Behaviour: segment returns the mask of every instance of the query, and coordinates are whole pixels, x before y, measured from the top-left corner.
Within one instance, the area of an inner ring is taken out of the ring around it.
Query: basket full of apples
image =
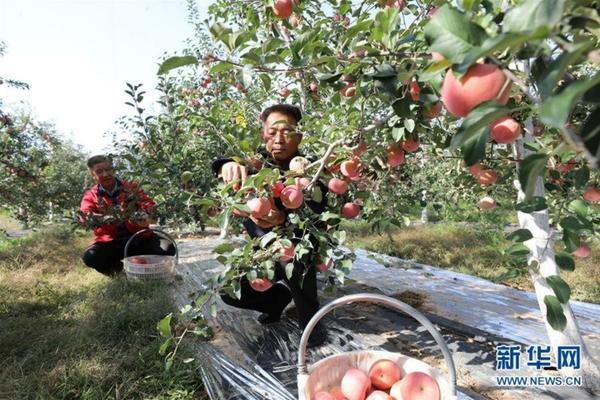
[[[167,281],[173,279],[175,272],[175,268],[178,261],[178,252],[176,243],[169,235],[159,230],[147,228],[136,232],[128,241],[125,246],[123,263],[125,272],[128,279],[133,280],[163,280]],[[149,231],[151,231],[168,240],[175,246],[175,255],[144,255],[128,256],[129,247],[133,240],[139,235]]]
[[[386,296],[369,294],[356,294],[339,298],[326,305],[312,318],[303,333],[300,343],[298,357],[298,391],[300,400],[456,400],[456,374],[452,356],[441,335],[426,317],[408,304]],[[330,311],[343,305],[362,301],[373,302],[405,313],[413,317],[429,331],[441,349],[447,365],[447,378],[439,371],[426,363],[399,353],[371,350],[347,352],[330,356],[306,367],[306,348],[310,334],[319,321]]]

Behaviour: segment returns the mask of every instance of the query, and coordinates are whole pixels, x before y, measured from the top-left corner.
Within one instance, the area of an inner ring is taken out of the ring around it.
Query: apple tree
[[[345,200],[327,193],[329,210],[323,218],[333,235],[323,238],[323,244],[339,245],[344,234],[335,228],[338,219],[354,215],[357,207],[366,219],[389,218],[383,210],[400,201],[394,188],[411,167],[435,163],[439,157],[462,157],[465,166],[454,170],[452,178],[471,182],[473,191],[483,196],[480,208],[493,208],[495,188],[512,192],[520,229],[508,237],[515,243],[505,250],[532,278],[553,349],[562,344],[582,345],[585,384],[597,388],[600,376],[597,365],[586,350],[569,305],[570,290],[558,270],[574,268],[573,257],[586,257],[600,221],[598,158],[600,154],[599,109],[600,80],[598,51],[600,19],[597,0],[454,1],[421,1],[279,0],[234,1],[217,0],[210,8],[209,29],[218,51],[168,59],[160,72],[188,64],[202,66],[214,82],[223,81],[254,89],[242,91],[243,97],[264,100],[246,113],[252,117],[266,102],[283,101],[300,104],[306,116],[301,125],[306,152],[321,158],[286,175],[284,185],[300,188],[303,196],[319,198],[317,180],[327,183],[334,179],[346,183]],[[275,230],[275,236],[238,251],[226,246],[217,250],[231,255],[219,257],[230,267],[217,284],[227,285],[242,272],[266,279],[274,256],[290,256],[281,249],[288,247],[289,231]],[[279,172],[263,168],[242,188],[222,187],[210,198],[228,212],[257,212],[253,199],[272,196]],[[248,272],[239,268],[249,261],[250,247],[258,245],[266,252],[263,269]],[[288,214],[289,223],[297,227],[310,225],[313,217],[302,212]],[[310,245],[296,246],[294,257],[303,257]],[[344,255],[326,252],[319,256],[347,260]],[[331,268],[342,281],[345,265]],[[351,214],[345,213],[341,201],[353,204]],[[249,128],[247,137],[258,134]]]

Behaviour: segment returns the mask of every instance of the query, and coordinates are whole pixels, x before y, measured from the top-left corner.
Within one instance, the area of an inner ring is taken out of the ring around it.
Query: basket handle
[[[175,257],[178,262],[178,247],[174,239],[168,234],[161,230],[150,228],[145,228],[133,234],[128,240],[125,246],[124,251],[124,258],[128,258],[128,249],[130,245],[134,238],[143,233],[150,231],[166,239],[171,242],[174,246],[175,250]]]
[[[420,312],[406,303],[400,301],[386,296],[374,294],[355,294],[341,297],[329,303],[320,309],[311,319],[304,330],[301,338],[298,353],[298,375],[308,375],[308,370],[306,364],[306,350],[309,337],[318,322],[329,312],[344,305],[354,302],[365,301],[380,304],[392,309],[406,313],[415,319],[427,329],[441,349],[444,358],[448,367],[449,382],[452,396],[456,396],[456,372],[455,367],[451,353],[441,335],[429,320]]]

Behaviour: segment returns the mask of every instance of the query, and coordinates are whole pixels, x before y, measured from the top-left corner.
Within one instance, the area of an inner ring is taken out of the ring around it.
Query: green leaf
[[[504,32],[517,32],[534,31],[541,27],[548,26],[552,26],[558,23],[562,16],[565,0],[527,0],[520,5],[508,11],[504,17],[503,28]]]
[[[578,235],[574,232],[570,230],[566,229],[563,232],[563,237],[562,239],[568,252],[572,252],[576,250],[580,245],[580,239]]]
[[[286,264],[285,269],[285,274],[288,280],[292,278],[293,273],[294,269],[294,263],[292,262],[290,262]]]
[[[498,105],[495,101],[489,101],[483,103],[472,110],[469,114],[463,121],[452,141],[451,144],[450,150],[453,151],[465,142],[475,136],[479,136],[483,134],[484,129],[489,127],[492,122],[503,116],[508,114],[510,111],[507,107]]]
[[[159,348],[159,354],[164,356],[166,353],[173,340],[172,338],[169,338],[163,342]]]
[[[547,310],[546,318],[548,322],[553,329],[558,331],[562,331],[566,326],[567,321],[565,316],[560,302],[557,297],[549,295],[544,296],[544,302],[546,306]]]
[[[529,230],[527,229],[518,229],[511,233],[506,236],[506,239],[519,242],[523,242],[529,240],[533,238],[533,236]]]
[[[531,198],[535,189],[536,179],[540,176],[542,176],[546,168],[548,157],[546,154],[536,153],[528,156],[521,162],[518,173],[519,177],[519,181],[527,199]]]
[[[447,59],[454,63],[461,63],[468,52],[475,47],[480,45],[487,37],[485,30],[479,26],[471,22],[466,14],[448,5],[441,6],[424,28],[424,32],[427,39],[431,44],[430,49],[441,54]]]
[[[547,209],[546,199],[543,197],[536,196],[528,200],[517,204],[515,208],[518,211],[526,213],[530,213],[540,211]]]
[[[162,319],[157,323],[157,329],[161,337],[166,338],[170,338],[171,336],[171,324],[172,314],[170,313]]]
[[[198,62],[197,58],[193,56],[175,56],[169,58],[163,62],[160,66],[157,74],[160,75],[164,74],[173,69],[188,65],[197,64]]]
[[[573,271],[575,268],[575,263],[573,258],[569,253],[562,251],[558,252],[555,256],[555,260],[557,264],[561,269],[569,271]]]
[[[559,223],[562,228],[566,230],[570,230],[576,232],[590,228],[586,224],[579,219],[574,216],[568,216],[562,219],[561,219],[560,223]]]
[[[318,185],[314,185],[312,188],[312,191],[311,196],[312,200],[320,204],[323,199],[323,194],[321,189]]]
[[[216,246],[213,251],[214,252],[218,254],[221,254],[228,253],[234,250],[235,247],[230,243],[223,243]]]
[[[220,62],[213,65],[210,70],[209,74],[216,74],[233,69],[235,66],[231,63],[227,62],[223,61],[225,62]]]
[[[556,296],[561,303],[565,304],[569,301],[571,290],[567,283],[558,275],[552,275],[554,276],[545,277],[546,281],[553,290]]]
[[[549,97],[557,84],[563,77],[565,72],[569,66],[577,62],[581,55],[589,50],[595,44],[590,40],[575,45],[573,49],[566,51],[562,54],[548,66],[540,80],[538,85],[540,95],[544,100]]]
[[[563,128],[568,119],[574,104],[580,96],[581,96],[592,87],[600,82],[600,72],[592,78],[584,81],[577,81],[570,84],[561,92],[547,99],[543,104],[541,108],[540,117],[541,121],[547,125],[557,128]]]
[[[260,247],[264,249],[265,248],[274,240],[277,238],[277,234],[275,232],[271,231],[261,237],[260,242]]]
[[[461,65],[452,69],[461,74],[465,73],[469,68],[473,64],[479,59],[494,54],[500,53],[506,50],[506,49],[515,48],[532,39],[532,36],[518,33],[503,33],[495,37],[486,39],[481,46],[474,47],[465,55]]]
[[[530,251],[528,247],[521,243],[516,243],[518,244],[511,245],[507,250],[506,248],[505,254],[511,256],[522,256],[527,255],[531,252]]]
[[[341,230],[333,233],[333,237],[339,245],[341,245],[345,242],[346,238],[346,232]]]
[[[489,134],[490,130],[488,126],[487,128],[482,129],[477,135],[471,137],[462,144],[461,149],[464,159],[467,165],[472,165],[485,157],[485,152],[486,146],[489,140]]]
[[[588,208],[586,204],[583,200],[579,199],[576,199],[571,202],[568,207],[569,211],[576,213],[579,217],[584,218],[587,216],[588,212]]]
[[[260,74],[259,76],[263,84],[264,89],[267,93],[270,90],[271,86],[271,81],[270,77],[266,74],[262,73],[264,74]]]

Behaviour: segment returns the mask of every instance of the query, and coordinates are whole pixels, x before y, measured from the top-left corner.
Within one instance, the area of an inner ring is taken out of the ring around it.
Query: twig
[[[311,181],[307,186],[307,188],[311,188],[315,183],[318,179],[319,176],[322,172],[329,157],[333,152],[335,148],[343,143],[343,139],[339,139],[331,144],[328,148],[321,160],[320,165],[312,180]]]

